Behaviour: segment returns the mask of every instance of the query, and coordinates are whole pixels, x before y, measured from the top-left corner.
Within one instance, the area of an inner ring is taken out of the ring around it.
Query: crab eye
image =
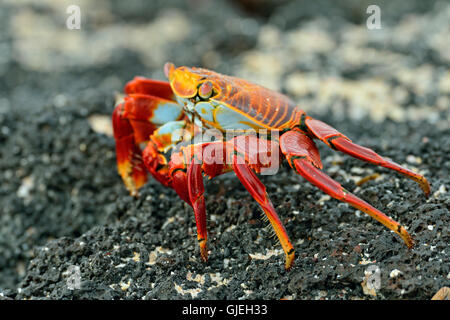
[[[206,81],[201,84],[198,90],[198,93],[201,98],[206,99],[207,99],[212,95],[213,91],[213,86],[211,82],[210,81]]]
[[[166,78],[170,80],[170,77],[173,72],[175,69],[175,65],[173,63],[169,62],[167,62],[164,66],[164,73],[166,77]]]

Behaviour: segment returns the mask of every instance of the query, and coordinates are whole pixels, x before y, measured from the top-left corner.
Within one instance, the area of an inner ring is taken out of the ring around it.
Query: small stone
[[[111,117],[106,115],[93,115],[88,118],[88,121],[91,127],[95,132],[104,134],[108,136],[113,136],[113,130],[112,126]]]
[[[396,269],[395,269],[391,271],[390,274],[390,278],[395,278],[401,274],[403,273],[400,270]]]
[[[33,189],[34,185],[34,179],[30,176],[23,178],[21,185],[17,191],[17,196],[20,198],[28,198],[30,195],[30,191]]]

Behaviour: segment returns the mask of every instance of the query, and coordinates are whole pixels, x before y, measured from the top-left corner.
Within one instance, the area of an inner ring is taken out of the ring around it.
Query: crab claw
[[[114,135],[116,146],[117,165],[118,171],[131,195],[137,196],[139,188],[147,182],[147,172],[144,164],[142,151],[141,147],[145,144],[149,143],[150,137],[154,132],[164,124],[175,121],[183,117],[182,108],[175,100],[172,90],[168,82],[159,81],[140,77],[136,77],[125,85],[125,91],[126,95],[123,101],[119,102],[114,110],[112,119]],[[153,167],[156,164],[165,165],[162,155],[156,153],[149,149],[146,154],[147,162],[149,166],[149,171],[161,182],[166,185],[169,183],[162,176],[165,174],[161,168]]]
[[[134,134],[134,130],[129,120],[122,117],[124,105],[120,103],[115,109],[113,113],[113,123],[114,135],[116,142],[116,154],[118,171],[131,195],[136,196],[139,188],[147,182],[147,173],[142,159],[142,155]]]

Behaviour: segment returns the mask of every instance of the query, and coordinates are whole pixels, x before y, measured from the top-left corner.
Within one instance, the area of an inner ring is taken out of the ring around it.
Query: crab
[[[174,189],[180,198],[193,208],[201,257],[206,262],[208,258],[206,213],[203,177],[213,178],[222,174],[233,171],[242,184],[261,207],[273,228],[285,254],[285,269],[289,270],[293,265],[295,252],[286,230],[257,174],[264,174],[281,161],[286,161],[294,172],[330,196],[367,214],[397,234],[410,249],[415,245],[413,239],[403,226],[344,188],[324,172],[319,152],[314,140],[320,141],[330,148],[361,160],[393,170],[417,182],[427,197],[430,192],[430,185],[425,177],[379,155],[374,151],[355,143],[330,125],[309,116],[287,96],[239,78],[224,75],[202,68],[181,66],[177,68],[171,63],[166,63],[164,71],[168,81],[162,81],[140,77],[136,77],[125,85],[125,98],[116,105],[113,114],[113,127],[115,140],[118,171],[131,195],[138,196],[138,189],[146,183],[148,172],[163,185]],[[232,130],[235,134],[230,137],[219,136],[208,140],[198,139],[208,129],[222,134]]]

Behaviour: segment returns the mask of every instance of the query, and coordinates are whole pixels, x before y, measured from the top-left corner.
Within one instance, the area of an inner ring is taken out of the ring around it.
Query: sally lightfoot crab
[[[137,77],[125,86],[126,95],[123,101],[117,104],[113,114],[113,124],[118,170],[127,188],[132,195],[137,195],[137,191],[147,180],[147,170],[157,180],[165,186],[173,188],[182,199],[193,208],[197,227],[197,235],[202,259],[206,262],[208,255],[206,217],[203,177],[213,178],[224,173],[232,171],[264,211],[274,230],[286,255],[285,269],[291,269],[294,259],[294,249],[284,227],[271,202],[264,186],[256,175],[265,172],[280,160],[286,160],[294,172],[334,198],[344,202],[369,215],[399,235],[410,249],[415,242],[404,227],[344,188],[322,171],[321,159],[314,140],[319,140],[331,148],[367,162],[394,170],[419,184],[426,196],[430,194],[430,187],[425,177],[397,164],[367,148],[360,146],[332,127],[319,120],[310,117],[286,96],[242,79],[223,75],[203,68],[176,67],[171,63],[167,63],[164,68],[168,82]],[[204,135],[205,130],[215,130],[221,134],[233,130],[234,134],[230,139],[221,137],[208,140],[195,138]],[[262,131],[270,132],[263,136]]]

